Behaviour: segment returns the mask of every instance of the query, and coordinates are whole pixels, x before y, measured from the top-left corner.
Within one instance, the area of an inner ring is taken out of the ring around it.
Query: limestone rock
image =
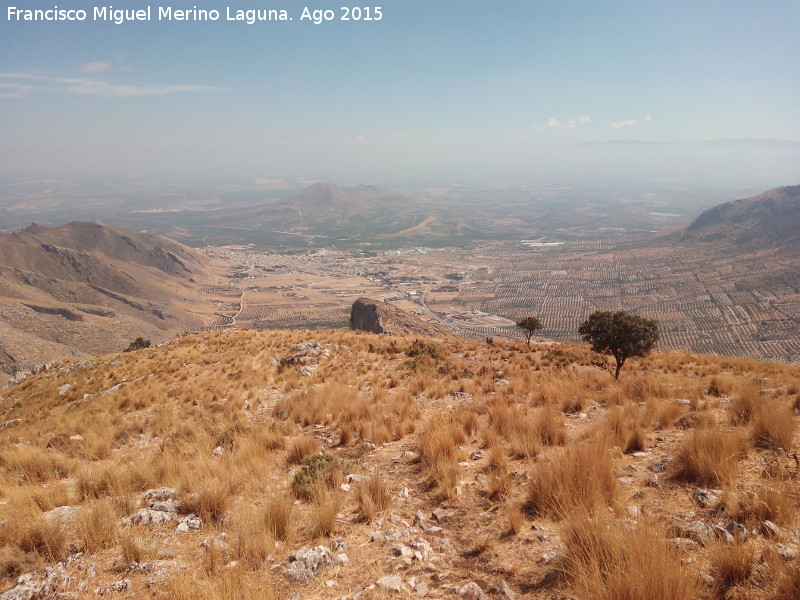
[[[396,574],[395,575],[391,575],[380,578],[376,583],[376,585],[380,590],[385,591],[401,592],[403,588],[402,580],[400,575]]]
[[[301,582],[307,582],[314,578],[319,571],[335,564],[330,551],[326,546],[317,546],[313,548],[303,547],[293,553],[290,557],[291,562],[286,573],[288,578],[294,581]]]
[[[190,514],[181,519],[176,527],[176,532],[184,533],[191,531],[195,531],[203,529],[203,523],[200,517],[194,514]]]
[[[374,333],[383,333],[389,335],[425,335],[440,338],[448,338],[453,336],[450,332],[432,323],[427,322],[386,302],[381,302],[361,297],[352,304],[349,324],[351,329],[367,331]]]
[[[458,596],[464,600],[489,600],[488,596],[483,591],[476,582],[470,582],[458,589]]]
[[[501,579],[501,580],[489,589],[489,593],[494,595],[502,600],[516,600],[516,594],[510,587],[505,580]]]

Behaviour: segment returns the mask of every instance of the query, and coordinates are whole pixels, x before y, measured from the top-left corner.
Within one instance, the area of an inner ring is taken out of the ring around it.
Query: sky
[[[800,140],[800,1],[697,1],[379,0],[381,20],[342,21],[342,1],[305,3],[293,0],[151,1],[151,21],[117,23],[93,20],[93,7],[143,8],[148,2],[3,0],[0,38],[0,172],[10,178],[61,176],[201,177],[210,175],[276,178],[289,175],[358,177],[513,167],[523,170],[541,157],[594,142],[631,140],[666,143],[728,139]],[[20,9],[87,9],[87,21],[32,22],[8,18],[11,5]],[[158,21],[158,7],[220,10],[218,22]],[[228,10],[285,9],[292,21],[247,23],[226,20]],[[304,8],[331,10],[335,20],[317,24],[300,18]]]

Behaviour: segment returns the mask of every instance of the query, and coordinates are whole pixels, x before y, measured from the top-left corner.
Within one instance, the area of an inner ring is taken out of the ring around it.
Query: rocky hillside
[[[199,282],[211,279],[209,260],[198,252],[162,237],[131,232],[108,224],[75,222],[58,228],[33,225],[18,233],[0,232],[0,370],[9,374],[56,358],[123,349],[134,338],[140,336],[160,341],[182,330],[202,325],[214,308],[196,299]]]
[[[706,241],[728,240],[734,244],[748,248],[783,247],[794,255],[800,254],[800,237],[797,232],[800,228],[800,185],[773,189],[751,198],[733,201],[716,206],[702,213],[686,230],[691,238]]]
[[[439,337],[451,337],[450,332],[443,328],[415,317],[415,316],[388,303],[376,301],[366,298],[360,298],[353,303],[349,323],[350,329],[388,335],[423,335]]]
[[[681,353],[660,353],[626,366],[618,383],[585,346],[474,342],[452,338],[396,337],[340,330],[307,332],[229,330],[196,334],[132,353],[60,362],[2,391],[0,414],[0,595],[4,598],[332,599],[607,599],[654,600],[734,598],[773,600],[797,598],[800,584],[796,434],[800,368]]]

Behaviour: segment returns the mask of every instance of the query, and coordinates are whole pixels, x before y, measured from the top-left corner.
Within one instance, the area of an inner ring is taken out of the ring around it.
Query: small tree
[[[578,330],[585,341],[589,342],[595,352],[612,355],[616,360],[615,379],[619,378],[620,370],[628,358],[637,356],[642,357],[648,354],[653,348],[659,339],[658,321],[649,319],[624,311],[596,311],[590,315],[588,319],[581,324]]]
[[[534,316],[528,316],[516,323],[516,326],[522,329],[528,346],[529,346],[532,335],[537,331],[544,327],[538,318]]]
[[[146,339],[142,337],[138,337],[133,341],[132,341],[128,347],[123,352],[130,352],[149,347],[151,344],[150,340]]]

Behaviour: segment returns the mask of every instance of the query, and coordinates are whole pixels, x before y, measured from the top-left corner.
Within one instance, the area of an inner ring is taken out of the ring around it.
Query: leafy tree
[[[578,331],[585,341],[589,342],[595,352],[612,355],[616,362],[615,378],[618,379],[620,371],[626,360],[631,357],[642,357],[648,354],[653,348],[659,339],[659,329],[657,320],[648,319],[625,311],[596,311],[590,315],[588,319],[580,325]]]
[[[138,337],[133,341],[132,341],[128,347],[123,352],[130,352],[149,347],[151,344],[150,340],[145,339],[142,337]]]
[[[529,346],[532,335],[537,331],[544,327],[538,318],[534,316],[530,316],[524,318],[515,324],[515,325],[523,330],[527,345]]]

